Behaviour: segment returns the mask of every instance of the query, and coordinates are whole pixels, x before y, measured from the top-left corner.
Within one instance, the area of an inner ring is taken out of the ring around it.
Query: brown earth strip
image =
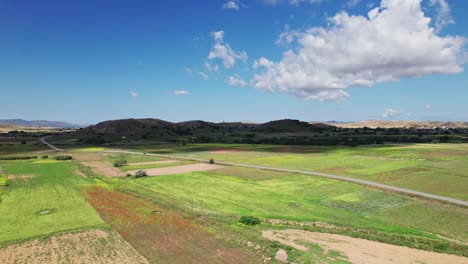
[[[93,172],[99,175],[110,177],[124,176],[125,174],[119,169],[113,166],[111,162],[107,160],[105,156],[101,153],[77,153],[72,156],[79,161],[84,165],[90,167]]]
[[[270,240],[279,242],[279,243],[293,247],[298,250],[304,251],[309,250],[302,242],[317,244],[327,252],[331,250],[340,252],[352,263],[358,264],[362,263],[399,264],[421,263],[444,264],[448,263],[455,264],[468,264],[468,258],[452,255],[432,252],[415,249],[356,238],[335,234],[330,234],[291,229],[285,230],[269,230],[262,233],[263,237]]]
[[[51,237],[47,239],[37,239],[0,248],[0,263],[6,264],[13,263],[17,264],[22,263],[55,264],[58,263],[101,263],[105,264],[122,263],[126,263],[130,264],[137,263],[147,263],[149,262],[134,249],[119,235],[115,231],[92,230],[65,234]]]
[[[184,217],[174,211],[160,207],[151,200],[125,193],[112,191],[97,187],[92,187],[87,190],[87,199],[96,209],[104,220],[112,226],[128,242],[151,262],[160,263],[258,263],[257,259],[251,252],[244,249],[239,245],[231,244],[213,235],[189,218]]]
[[[9,180],[24,179],[30,179],[35,177],[35,175],[33,174],[22,174],[20,175],[8,175],[7,179]]]
[[[186,165],[174,166],[158,168],[144,169],[148,175],[149,176],[169,175],[174,174],[179,174],[192,172],[197,171],[202,171],[213,170],[218,169],[224,167],[222,166],[217,165],[202,163],[198,163],[200,164],[190,164]],[[134,170],[130,171],[127,171],[127,173],[132,174],[136,173],[139,170]]]

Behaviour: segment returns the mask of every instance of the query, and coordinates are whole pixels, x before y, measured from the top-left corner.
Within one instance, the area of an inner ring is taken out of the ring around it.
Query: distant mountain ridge
[[[364,127],[375,128],[412,128],[423,129],[446,128],[468,128],[468,122],[458,121],[459,122],[449,121],[396,121],[374,120],[367,120],[369,121],[345,122],[338,122],[334,121],[330,122],[327,122],[327,124],[343,128],[360,128]]]
[[[84,127],[87,125],[73,124],[67,122],[59,121],[37,120],[31,120],[31,121],[20,119],[0,119],[0,124],[3,125],[8,125],[24,127],[42,127],[63,128],[79,128]]]

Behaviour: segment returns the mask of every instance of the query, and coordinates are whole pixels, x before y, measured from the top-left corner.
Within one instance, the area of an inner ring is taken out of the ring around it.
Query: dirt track
[[[157,168],[145,169],[146,173],[150,176],[156,176],[165,175],[178,174],[191,172],[198,171],[202,171],[213,170],[221,168],[222,166],[203,163],[198,163],[200,164],[192,164],[176,166],[165,167],[161,168]],[[139,170],[135,170],[131,171],[126,172],[128,173],[133,174]]]
[[[305,251],[309,249],[302,243],[297,243],[298,241],[317,244],[327,252],[331,250],[337,251],[346,256],[351,263],[359,264],[363,263],[396,264],[427,263],[436,264],[468,264],[468,258],[453,255],[437,253],[388,244],[340,235],[312,232],[302,230],[290,229],[285,230],[269,230],[262,233],[263,237],[280,243],[286,245],[293,247],[298,250]]]

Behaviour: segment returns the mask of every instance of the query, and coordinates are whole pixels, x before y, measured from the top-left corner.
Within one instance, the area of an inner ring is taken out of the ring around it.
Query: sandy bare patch
[[[159,168],[144,169],[149,176],[169,175],[174,174],[179,174],[197,171],[202,171],[213,170],[218,169],[223,167],[224,166],[210,164],[200,163],[198,164],[192,164],[176,166],[167,167]],[[132,171],[127,171],[127,173],[133,174],[139,170],[134,170]]]
[[[35,177],[35,175],[33,174],[21,174],[19,175],[8,175],[7,179],[9,180],[24,179],[30,179]]]
[[[154,161],[144,162],[140,162],[128,163],[128,166],[136,166],[141,165],[156,164],[160,164],[175,163],[179,161],[177,160],[163,160],[161,161]]]
[[[262,233],[263,237],[295,248],[302,251],[308,250],[308,248],[302,244],[298,244],[297,241],[317,244],[327,252],[331,250],[338,251],[348,258],[351,263],[378,263],[383,264],[396,263],[400,264],[421,263],[444,264],[448,263],[455,264],[468,264],[468,258],[453,255],[437,253],[388,244],[340,235],[305,231],[304,230],[288,229],[286,230],[269,230]]]
[[[208,153],[219,154],[224,154],[235,153],[244,152],[248,152],[247,150],[235,149],[221,149],[219,150],[212,150],[208,151]]]
[[[83,152],[85,153],[77,153],[73,155],[75,159],[79,160],[83,165],[90,167],[93,172],[99,175],[110,177],[124,176],[125,174],[119,169],[113,166],[111,162],[101,153]]]
[[[276,260],[282,263],[288,263],[288,255],[287,251],[283,249],[279,249],[276,254],[275,257]]]
[[[51,237],[45,240],[34,240],[9,246],[4,248],[0,248],[0,263],[43,263],[45,264],[66,263],[148,263],[148,261],[135,250],[119,235],[115,231],[92,230],[76,233],[70,233],[58,236]]]

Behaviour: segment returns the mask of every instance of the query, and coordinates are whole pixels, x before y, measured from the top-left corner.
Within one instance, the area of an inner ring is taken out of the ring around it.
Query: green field
[[[258,176],[257,170],[249,169],[240,169],[238,173],[232,167],[225,171],[198,172],[176,175],[152,177],[128,181],[130,188],[135,185],[134,189],[138,190],[147,189],[153,191],[155,195],[162,195],[189,206],[193,205],[198,211],[226,215],[251,215],[263,218],[299,221],[317,221],[331,223],[338,225],[364,229],[371,229],[385,232],[432,237],[429,233],[439,234],[449,237],[468,241],[468,223],[466,223],[468,212],[462,208],[448,205],[441,209],[428,203],[376,190],[371,190],[358,185],[326,179],[294,174],[288,175],[283,173],[263,172]],[[432,225],[434,220],[441,215],[445,216],[436,227]],[[411,222],[412,217],[417,221]],[[418,211],[411,211],[416,207]]]
[[[184,146],[179,145],[156,147],[158,146],[141,146],[141,150],[148,152],[187,156],[208,159],[212,158],[219,161],[228,161],[240,163],[303,170],[323,172],[363,179],[415,190],[459,199],[468,200],[468,144],[415,144],[383,146],[340,147],[308,146],[243,145],[212,144],[196,144]],[[229,150],[233,152],[218,151],[220,150]]]
[[[110,161],[114,161],[117,159],[125,159],[128,163],[137,162],[144,162],[159,161],[166,160],[166,158],[157,157],[153,156],[140,155],[136,154],[119,153],[117,154],[108,155],[107,157]]]
[[[212,234],[238,246],[239,241],[251,241],[266,248],[264,254],[271,256],[282,246],[261,238],[261,231],[272,229],[295,228],[318,232],[335,233],[428,250],[468,256],[468,225],[468,210],[463,207],[389,193],[346,182],[312,176],[228,166],[217,170],[155,177],[110,179],[97,176],[90,168],[73,161],[58,161],[51,159],[32,159],[16,161],[0,161],[0,186],[0,204],[0,246],[34,238],[44,238],[56,233],[64,233],[74,230],[98,228],[109,228],[108,222],[127,230],[130,226],[124,221],[135,221],[134,230],[152,230],[145,219],[158,219],[158,212],[168,209],[184,217],[189,222],[194,221]],[[275,167],[328,172],[464,199],[468,197],[466,180],[468,145],[398,145],[392,146],[342,147],[202,144],[165,145],[156,146],[137,146],[139,151],[196,157]],[[303,252],[289,248],[290,260],[302,263],[320,260],[325,263],[347,263],[339,257],[339,252],[327,251],[311,244],[308,251]],[[102,202],[104,193],[98,192],[94,194],[96,204],[90,205],[83,195],[85,190],[103,190],[115,199],[126,197],[121,203],[146,201],[145,206],[132,213],[132,208],[115,209],[112,199],[96,208],[108,218],[106,224],[93,207]],[[113,161],[122,157],[130,163],[160,161],[167,158],[133,154],[116,154],[98,153],[100,157]],[[120,168],[124,171],[180,165],[194,163],[189,161],[179,161],[174,163],[128,165]],[[258,217],[264,221],[259,226],[247,227],[237,221],[243,215]],[[149,247],[140,243],[152,240],[143,233],[132,234],[132,244],[136,249]],[[77,148],[71,153],[102,152],[104,148],[93,147],[81,149]],[[156,233],[183,222],[156,222],[162,226]],[[11,151],[7,155],[37,155],[23,150],[19,144],[19,152]],[[121,235],[125,238],[131,234],[122,231]],[[116,215],[115,219],[110,217],[106,212]],[[122,192],[116,192],[117,183]],[[7,175],[16,175],[7,179]],[[76,174],[81,170],[82,176]]]
[[[18,178],[8,180],[9,186],[5,188],[1,195],[0,212],[0,244],[37,237],[47,236],[53,233],[71,230],[106,226],[96,212],[83,197],[80,191],[81,186],[92,183],[75,175],[75,165],[70,162],[58,162],[16,161],[0,162],[3,171],[9,175],[14,175]]]

